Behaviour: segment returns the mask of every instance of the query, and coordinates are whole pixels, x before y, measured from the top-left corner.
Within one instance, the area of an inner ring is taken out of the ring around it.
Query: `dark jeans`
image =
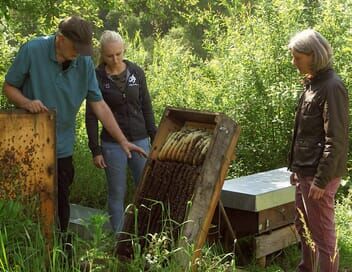
[[[57,162],[58,178],[58,207],[59,227],[61,232],[66,232],[68,227],[70,214],[69,199],[69,186],[72,184],[74,176],[74,169],[73,165],[72,156],[64,158],[59,158]]]

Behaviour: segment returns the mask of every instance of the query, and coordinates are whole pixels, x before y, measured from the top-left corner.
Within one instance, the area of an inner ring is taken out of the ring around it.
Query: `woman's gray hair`
[[[313,54],[313,62],[312,66],[313,72],[317,72],[324,69],[331,68],[332,64],[332,56],[333,54],[331,46],[327,40],[318,32],[312,29],[307,29],[298,33],[292,37],[287,47],[292,51],[293,50],[299,53],[307,54],[308,55]]]
[[[107,43],[114,42],[118,42],[123,44],[124,46],[124,41],[120,34],[114,31],[109,30],[105,30],[102,34],[100,38],[100,52],[99,61],[99,65],[103,63],[104,63],[102,55],[103,49],[103,48]]]

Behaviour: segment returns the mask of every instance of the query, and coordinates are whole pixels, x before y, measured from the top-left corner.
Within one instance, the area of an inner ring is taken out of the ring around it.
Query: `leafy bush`
[[[206,5],[201,1],[170,3],[166,1],[164,6],[151,0],[147,4],[142,1],[127,4],[122,8],[121,1],[84,1],[66,0],[58,4],[36,1],[21,3],[11,1],[1,10],[3,15],[0,24],[4,34],[0,39],[1,44],[0,79],[3,79],[11,60],[21,43],[33,35],[53,33],[60,18],[72,13],[87,14],[86,18],[95,22],[97,38],[104,25],[112,27],[118,27],[125,37],[128,44],[127,57],[141,65],[145,69],[156,115],[158,122],[166,105],[204,110],[224,112],[238,122],[242,129],[237,149],[237,159],[231,167],[229,177],[240,176],[286,165],[286,155],[290,145],[293,121],[294,109],[301,88],[298,74],[290,63],[290,56],[286,46],[289,39],[294,33],[308,27],[314,27],[325,35],[333,45],[335,53],[335,67],[349,88],[351,84],[352,72],[349,68],[352,57],[351,40],[351,1],[334,0],[317,2],[297,1],[264,0],[252,2],[215,1]],[[103,174],[94,171],[90,165],[90,155],[86,147],[86,138],[81,116],[78,120],[79,132],[76,153],[78,183],[73,188],[87,184],[87,177],[100,183],[95,187],[102,188]],[[144,30],[145,16],[141,12],[141,7],[145,7],[154,19]],[[35,14],[28,25],[27,12]],[[195,51],[195,42],[206,52]],[[6,99],[0,98],[1,107],[6,106]],[[175,10],[164,9],[168,5]],[[167,28],[158,28],[161,24]],[[164,24],[167,19],[171,24]],[[196,37],[198,41],[190,41]],[[136,31],[138,26],[143,29]],[[93,187],[94,181],[90,181]]]

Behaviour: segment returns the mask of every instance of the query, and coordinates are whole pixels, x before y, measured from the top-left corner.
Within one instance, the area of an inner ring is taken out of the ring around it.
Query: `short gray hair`
[[[292,37],[288,45],[289,49],[297,52],[309,55],[309,54],[313,54],[313,61],[312,68],[314,72],[319,72],[317,71],[328,69],[326,68],[331,68],[332,64],[332,56],[333,54],[331,46],[327,40],[318,32],[312,29],[307,29],[298,33]]]
[[[118,42],[123,44],[124,46],[124,41],[120,34],[114,31],[109,30],[105,30],[102,34],[100,38],[100,49],[99,64],[100,64],[104,63],[102,55],[103,46],[110,42]]]

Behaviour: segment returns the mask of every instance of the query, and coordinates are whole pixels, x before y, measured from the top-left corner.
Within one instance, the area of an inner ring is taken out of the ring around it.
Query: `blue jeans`
[[[132,152],[132,157],[130,160],[119,144],[111,142],[106,142],[102,141],[102,151],[105,162],[107,166],[105,170],[108,188],[108,210],[110,217],[110,222],[112,227],[115,232],[118,232],[122,230],[124,219],[124,201],[127,185],[127,165],[131,171],[135,186],[137,185],[142,175],[146,160],[145,158],[135,152]],[[148,154],[150,149],[149,144],[149,138],[138,140],[131,142],[142,148]]]

